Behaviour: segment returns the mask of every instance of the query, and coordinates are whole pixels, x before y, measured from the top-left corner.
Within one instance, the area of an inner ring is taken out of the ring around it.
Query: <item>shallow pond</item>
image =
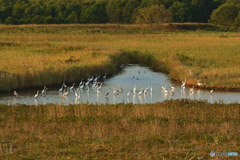
[[[195,88],[193,93],[189,95],[189,89],[191,88],[186,87],[185,91],[181,90],[181,83],[175,83],[170,80],[167,75],[162,73],[154,72],[147,67],[142,67],[138,65],[128,65],[123,68],[122,72],[113,77],[105,79],[106,80],[100,79],[104,83],[98,93],[97,89],[92,87],[91,82],[89,85],[89,92],[87,92],[87,87],[80,89],[81,95],[79,99],[75,97],[74,91],[70,91],[68,95],[64,98],[62,98],[62,92],[59,92],[60,86],[57,88],[48,88],[47,93],[44,95],[39,94],[37,99],[33,98],[36,93],[36,89],[32,90],[28,90],[18,91],[20,95],[19,97],[15,97],[12,93],[8,93],[0,94],[0,104],[27,104],[29,105],[36,104],[34,105],[51,103],[56,104],[68,104],[91,103],[95,104],[108,103],[112,104],[121,103],[135,103],[133,104],[142,103],[140,104],[161,102],[168,99],[179,99],[183,98],[192,99],[205,100],[211,103],[219,102],[228,103],[240,102],[240,92],[234,92],[214,91],[212,95],[211,95],[209,90],[202,90]],[[161,85],[162,85],[170,90],[170,83],[175,88],[174,95],[167,93],[163,93]],[[142,87],[144,89],[148,87],[151,88],[152,85],[152,92],[142,93],[140,97],[138,94]],[[113,94],[113,84],[119,91],[119,83],[124,92],[117,94]],[[129,96],[126,96],[128,92],[133,90],[133,86],[136,86],[137,93],[130,92]],[[106,97],[105,95],[108,91],[110,87],[110,94]],[[39,92],[41,92],[43,88],[39,88]],[[77,88],[80,81],[79,81],[75,87]],[[67,84],[68,86],[72,86],[72,84]]]

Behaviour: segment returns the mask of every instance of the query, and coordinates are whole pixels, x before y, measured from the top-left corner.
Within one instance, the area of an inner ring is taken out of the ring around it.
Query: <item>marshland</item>
[[[209,89],[234,90],[239,90],[240,86],[239,80],[240,71],[238,70],[240,57],[239,53],[240,45],[240,36],[238,32],[197,31],[187,31],[177,32],[159,31],[143,25],[110,25],[29,25],[7,26],[1,25],[0,60],[0,91],[10,91],[33,87],[41,87],[44,85],[61,85],[64,80],[67,83],[78,81],[82,78],[86,79],[93,75],[100,74],[104,75],[107,71],[109,77],[117,73],[121,64],[129,64],[131,63],[144,64],[156,71],[167,73],[171,79],[181,82],[186,78],[189,86],[195,85],[198,79],[204,84],[203,88]]]
[[[220,152],[240,152],[239,117],[240,112],[238,103],[210,103],[203,101],[184,99],[170,100],[159,103],[149,104],[95,104],[63,105],[59,104],[33,105],[0,105],[1,136],[0,153],[1,158],[10,159],[26,158],[33,159],[49,159],[53,158],[68,159],[195,159],[208,159],[211,151]],[[203,84],[199,89],[208,91],[212,90],[238,91],[240,87],[239,55],[240,45],[240,36],[238,32],[205,31],[204,30],[190,31],[183,30],[177,31],[160,30],[144,25],[123,25],[106,24],[98,25],[0,25],[0,87],[1,93],[13,93],[14,89],[19,92],[25,89],[33,89],[37,90],[45,86],[52,87],[61,86],[63,82],[70,84],[89,78],[93,75],[108,73],[108,77],[113,77],[122,70],[118,67],[123,64],[138,64],[147,66],[154,71],[165,73],[171,80],[180,83],[186,78],[186,85],[198,87],[196,83],[199,79]],[[238,157],[227,157],[232,159]]]

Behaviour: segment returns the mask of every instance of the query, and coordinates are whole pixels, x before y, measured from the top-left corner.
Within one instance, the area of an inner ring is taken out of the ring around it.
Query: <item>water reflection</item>
[[[42,90],[42,88],[32,90],[24,91],[16,91],[21,94],[16,98],[12,93],[0,94],[0,103],[5,104],[31,104],[36,105],[41,104],[54,103],[66,105],[70,104],[91,103],[95,104],[106,103],[114,104],[119,103],[143,103],[153,103],[160,102],[165,100],[186,98],[194,100],[194,99],[205,100],[211,103],[222,101],[223,103],[227,103],[240,102],[239,98],[240,94],[239,92],[222,92],[214,91],[211,96],[210,91],[206,90],[202,90],[195,88],[193,93],[189,93],[190,88],[181,89],[181,83],[175,83],[170,80],[167,75],[151,71],[148,67],[141,67],[137,65],[130,65],[123,68],[122,72],[115,76],[106,80],[102,80],[103,84],[99,91],[95,86],[94,88],[90,82],[89,86],[89,92],[87,91],[88,87],[84,87],[78,91],[78,97],[75,96],[75,92],[71,89],[68,95],[62,98],[62,92],[58,91],[61,86],[55,88],[47,87],[49,88],[45,94],[43,95],[40,94],[37,99],[34,99],[34,95],[36,94],[36,90]],[[120,91],[122,87],[123,92],[113,93],[114,89],[113,86],[117,86],[116,89]],[[147,88],[151,88],[147,92],[143,93],[139,96],[139,92]],[[175,86],[174,93],[175,94],[171,94],[170,91]],[[110,87],[109,95],[105,97],[105,95]],[[164,90],[162,90],[162,86],[166,87],[167,92]],[[136,88],[135,94],[132,92]],[[68,86],[72,86],[72,84],[67,84]],[[81,76],[79,79],[81,80]]]

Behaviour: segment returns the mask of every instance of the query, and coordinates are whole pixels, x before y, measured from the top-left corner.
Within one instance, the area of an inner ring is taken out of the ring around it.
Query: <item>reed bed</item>
[[[104,25],[27,25],[11,26],[0,25],[0,91],[8,91],[33,87],[41,87],[45,85],[61,84],[64,80],[67,83],[78,82],[83,78],[87,78],[93,75],[100,74],[104,75],[107,72],[110,76],[117,73],[120,65],[123,63],[140,63],[145,64],[157,71],[168,73],[171,78],[178,81],[181,81],[187,78],[187,85],[196,85],[197,79],[204,84],[203,88],[210,88],[230,90],[240,90],[240,77],[239,64],[240,56],[239,52],[240,48],[240,36],[238,32],[228,32],[206,31],[201,30],[197,31],[185,31],[171,32],[164,30],[159,30],[143,25],[112,25],[108,24]]]
[[[225,104],[221,103],[209,104],[203,101],[194,101],[183,99],[181,100],[172,100],[154,104],[139,104],[135,105],[131,104],[118,104],[114,105],[106,104],[95,105],[91,104],[69,105],[68,106],[51,104],[35,106],[27,105],[16,105],[10,106],[4,105],[0,105],[0,109],[1,113],[0,118],[1,123],[0,128],[0,155],[1,159],[105,159],[210,159],[210,151],[221,152],[236,152],[240,153],[240,104]],[[237,159],[237,157],[224,157],[227,159]]]

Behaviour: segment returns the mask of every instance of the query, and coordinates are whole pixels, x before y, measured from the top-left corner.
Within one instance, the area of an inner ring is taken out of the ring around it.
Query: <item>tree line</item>
[[[142,23],[158,23],[171,22],[175,23],[192,22],[198,22],[205,23],[210,22],[228,27],[231,26],[239,26],[240,16],[240,0],[0,0],[0,23],[5,24],[59,24],[82,23],[119,23],[123,24]]]

